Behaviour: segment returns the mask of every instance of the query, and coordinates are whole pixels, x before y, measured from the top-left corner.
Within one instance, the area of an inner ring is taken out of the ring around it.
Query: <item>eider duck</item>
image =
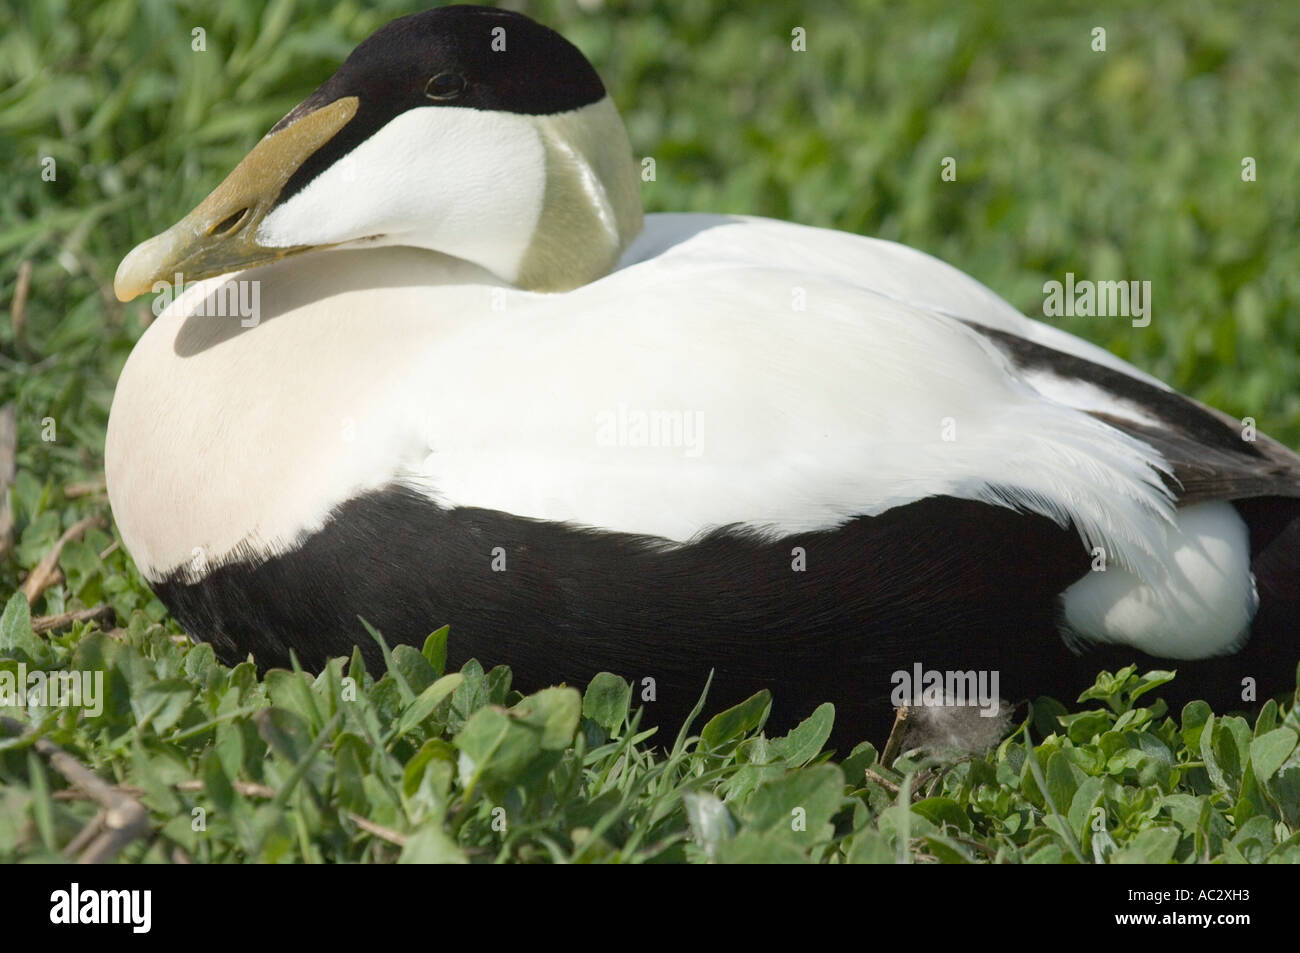
[[[507,664],[524,691],[613,671],[636,683],[650,723],[676,728],[712,676],[712,710],[770,688],[774,731],[833,701],[839,743],[881,737],[892,721],[899,672],[994,673],[1001,698],[1075,697],[1102,667],[1177,668],[1169,698],[1203,697],[1229,707],[1293,687],[1300,646],[1300,458],[1096,347],[1024,316],[974,279],[916,250],[872,238],[751,217],[641,213],[639,169],[617,110],[592,65],[563,37],[516,12],[454,5],[400,18],[369,36],[324,84],[274,126],[210,196],[176,225],[132,250],[115,274],[116,295],[175,294],[132,351],[116,389],[105,446],[108,493],[122,540],[155,592],[192,636],[210,642],[223,660],[315,667],[358,646],[373,669],[383,662],[362,618],[392,643],[416,644],[449,623],[449,663]]]

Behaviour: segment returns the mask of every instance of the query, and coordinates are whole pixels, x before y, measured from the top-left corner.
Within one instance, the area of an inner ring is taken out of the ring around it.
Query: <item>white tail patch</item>
[[[1249,626],[1259,603],[1251,568],[1248,527],[1229,503],[1206,503],[1180,510],[1162,538],[1151,539],[1152,547],[1161,551],[1164,575],[1146,581],[1121,566],[1112,564],[1104,571],[1090,573],[1063,592],[1064,619],[1070,636],[1089,641],[1129,645],[1154,656],[1175,659],[1198,659],[1229,654],[1238,649],[1249,635]]]

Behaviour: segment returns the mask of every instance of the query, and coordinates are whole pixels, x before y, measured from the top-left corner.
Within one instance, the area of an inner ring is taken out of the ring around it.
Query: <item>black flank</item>
[[[716,670],[708,711],[717,711],[767,687],[775,696],[770,730],[785,731],[824,700],[836,705],[835,744],[842,750],[863,739],[882,745],[892,721],[891,674],[920,662],[927,670],[998,670],[1002,696],[1016,703],[1046,693],[1071,702],[1099,669],[1129,663],[1180,669],[1173,696],[1235,700],[1243,676],[1260,678],[1261,691],[1283,691],[1294,677],[1295,647],[1256,640],[1232,659],[1166,664],[1131,651],[1107,648],[1075,656],[1057,633],[1058,594],[1090,568],[1077,534],[1040,516],[958,499],[932,498],[849,522],[839,529],[770,539],[744,529],[720,529],[686,546],[670,547],[661,540],[523,519],[480,509],[441,509],[414,492],[395,486],[339,505],[326,526],[296,550],[258,563],[225,564],[197,583],[172,577],[154,589],[183,624],[231,664],[251,652],[262,667],[288,665],[290,649],[311,670],[359,645],[372,672],[382,672],[381,652],[356,619],[362,615],[390,641],[420,646],[432,629],[450,623],[449,664],[457,667],[469,658],[512,667],[515,687],[526,692],[563,681],[581,688],[598,671],[611,670],[638,684],[653,677],[657,700],[647,706],[647,718],[668,742]],[[806,552],[806,572],[792,571],[796,545]],[[494,548],[505,552],[506,571],[492,571]]]

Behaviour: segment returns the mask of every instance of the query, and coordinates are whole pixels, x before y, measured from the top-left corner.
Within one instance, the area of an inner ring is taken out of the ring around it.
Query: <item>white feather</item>
[[[1258,606],[1258,596],[1250,567],[1250,546],[1246,525],[1230,503],[1205,503],[1180,510],[1173,525],[1164,528],[1153,544],[1172,555],[1172,570],[1155,586],[1124,569],[1107,565],[1104,571],[1093,571],[1063,593],[1064,620],[1071,634],[1093,641],[1131,645],[1159,658],[1192,659],[1228,654],[1238,649],[1249,635],[1249,626]]]

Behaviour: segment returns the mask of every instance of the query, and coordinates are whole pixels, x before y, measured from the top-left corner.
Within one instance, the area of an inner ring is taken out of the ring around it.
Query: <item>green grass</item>
[[[42,1],[0,7],[0,301],[11,304],[25,262],[32,277],[21,324],[0,319],[0,406],[14,405],[18,432],[13,546],[0,556],[0,667],[97,668],[106,672],[111,702],[97,719],[27,709],[8,712],[139,798],[148,813],[148,835],[130,842],[121,857],[256,860],[518,859],[645,860],[753,859],[886,860],[1296,859],[1300,769],[1295,706],[1266,706],[1253,724],[1196,706],[1168,715],[1126,675],[1072,716],[1042,700],[1019,731],[989,755],[932,770],[919,754],[882,767],[872,749],[818,755],[827,711],[784,740],[761,737],[762,703],[698,727],[668,758],[637,747],[616,681],[514,699],[505,672],[467,668],[458,684],[442,680],[437,650],[394,649],[392,671],[378,682],[337,663],[317,678],[216,665],[208,648],[187,646],[116,540],[98,477],[113,382],[150,316],[147,302],[116,303],[110,279],[123,253],[194,206],[273,123],[329,74],[357,42],[408,4],[105,1],[89,6]],[[623,109],[636,153],[656,158],[656,180],[643,188],[647,209],[756,213],[889,238],[932,252],[980,279],[1028,314],[1041,315],[1043,282],[1065,276],[1152,281],[1155,313],[1146,329],[1109,317],[1056,322],[1293,446],[1300,444],[1299,120],[1287,93],[1300,85],[1300,7],[1272,3],[952,4],[815,4],[805,12],[762,4],[616,2],[591,15],[567,2],[526,7],[587,51]],[[0,741],[0,859],[48,858],[63,850],[96,810],[74,797],[31,735]],[[62,578],[30,610],[39,617],[108,603],[121,631],[79,623],[52,636],[32,634],[25,599],[9,597],[67,527],[95,514],[104,521],[61,551]],[[1092,27],[1107,28],[1107,52],[1089,49]],[[807,53],[790,51],[792,28],[807,30]],[[1241,181],[1242,157],[1255,157],[1258,181]],[[940,181],[943,157],[957,159],[957,181]],[[207,52],[191,50],[193,28],[206,29]],[[343,700],[346,672],[356,679],[356,699]]]
[[[32,707],[21,713],[34,732],[0,741],[0,860],[55,860],[100,809],[91,800],[67,797],[66,787],[32,748],[37,734],[79,755],[145,807],[149,825],[120,855],[135,861],[289,861],[818,862],[1300,862],[1300,710],[1268,701],[1253,726],[1241,717],[1217,717],[1199,701],[1172,719],[1154,694],[1170,674],[1103,673],[1076,714],[1041,698],[1011,736],[984,757],[937,759],[913,752],[885,766],[869,742],[834,760],[822,750],[835,716],[825,704],[784,737],[768,738],[760,732],[772,702],[766,691],[646,751],[631,684],[605,673],[584,689],[556,686],[523,698],[510,690],[510,671],[467,663],[459,673],[443,674],[448,631],[434,633],[421,651],[399,645],[389,653],[388,671],[377,681],[366,673],[359,654],[332,662],[318,675],[276,669],[259,681],[251,661],[230,669],[215,662],[211,647],[184,645],[140,614],[117,637],[77,631],[43,640],[31,633],[25,599],[17,593],[0,616],[0,652],[32,668],[104,672],[104,702],[98,714]]]

